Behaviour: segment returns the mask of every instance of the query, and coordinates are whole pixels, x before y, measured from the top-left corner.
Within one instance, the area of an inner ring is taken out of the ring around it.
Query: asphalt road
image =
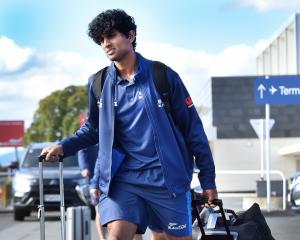
[[[30,217],[26,218],[24,222],[16,222],[14,221],[11,213],[0,213],[0,240],[28,240],[39,239],[39,223],[35,216]],[[283,213],[277,212],[266,215],[266,219],[274,237],[277,240],[298,240],[300,235],[300,215],[297,215],[290,212],[285,212]],[[60,227],[58,219],[59,212],[54,214],[48,215],[46,219],[46,239],[60,239]],[[92,240],[97,240],[96,230],[95,229],[94,223],[93,221],[91,226],[92,230]],[[150,235],[149,230],[143,237],[144,240],[150,240]]]
[[[36,213],[32,213],[32,216],[25,218],[25,221],[21,222],[14,222],[12,213],[0,213],[0,240],[35,240],[40,239],[40,227],[39,222],[36,216]],[[46,213],[45,232],[46,240],[60,240],[60,231],[59,212],[54,212],[52,213]],[[98,240],[94,221],[92,221],[91,226],[92,240]],[[151,238],[149,231],[144,234],[143,239],[146,240]]]

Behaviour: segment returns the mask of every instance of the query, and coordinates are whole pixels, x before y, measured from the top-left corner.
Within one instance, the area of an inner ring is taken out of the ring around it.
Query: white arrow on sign
[[[274,95],[275,92],[277,92],[277,89],[272,85],[270,89],[269,90],[272,95]]]
[[[264,85],[260,84],[257,90],[260,91],[260,97],[262,100],[263,96],[263,92],[267,89],[265,89]]]

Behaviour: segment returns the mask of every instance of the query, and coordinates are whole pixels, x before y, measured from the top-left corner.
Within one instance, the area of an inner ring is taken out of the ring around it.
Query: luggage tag
[[[211,212],[208,218],[208,221],[206,227],[208,229],[215,229],[216,224],[219,214],[214,212]]]
[[[230,221],[228,220],[230,220],[230,216],[226,209],[223,211],[225,212],[225,216],[226,220]]]

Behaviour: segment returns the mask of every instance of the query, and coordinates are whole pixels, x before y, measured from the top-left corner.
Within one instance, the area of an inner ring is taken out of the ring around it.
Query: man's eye
[[[109,35],[108,34],[107,38],[112,38],[116,36],[116,33],[113,33]]]

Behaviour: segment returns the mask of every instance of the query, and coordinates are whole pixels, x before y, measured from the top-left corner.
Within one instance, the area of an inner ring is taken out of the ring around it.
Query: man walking
[[[85,178],[92,179],[94,175],[94,169],[98,154],[98,148],[99,150],[98,144],[80,150],[79,152],[78,150],[78,163],[81,171],[81,175]],[[95,212],[96,214],[95,219],[95,223],[99,239],[100,240],[105,240],[105,232],[103,227],[101,226],[99,213],[98,209],[98,205],[99,204],[95,205]]]
[[[93,186],[100,199],[100,207],[101,223],[108,226],[110,240],[125,239],[131,240],[135,233],[144,233],[147,226],[152,230],[154,238],[164,233],[167,239],[192,239],[191,207],[190,184],[192,176],[194,161],[200,170],[199,178],[204,194],[208,199],[208,205],[218,196],[215,183],[215,169],[207,138],[204,132],[203,127],[192,101],[182,81],[177,73],[168,67],[166,73],[170,88],[170,103],[172,110],[172,114],[165,110],[162,98],[154,84],[152,70],[153,61],[148,60],[135,51],[136,43],[136,25],[133,18],[122,10],[114,9],[100,13],[89,25],[89,35],[95,42],[101,46],[106,55],[112,62],[103,75],[104,82],[98,109],[97,100],[92,90],[93,75],[89,80],[89,117],[85,124],[74,134],[64,139],[58,144],[42,150],[48,161],[57,161],[60,154],[68,156],[85,147],[99,143],[99,155],[96,163],[95,174],[97,180]],[[113,156],[116,148],[126,156],[117,171],[112,172],[115,161]]]

